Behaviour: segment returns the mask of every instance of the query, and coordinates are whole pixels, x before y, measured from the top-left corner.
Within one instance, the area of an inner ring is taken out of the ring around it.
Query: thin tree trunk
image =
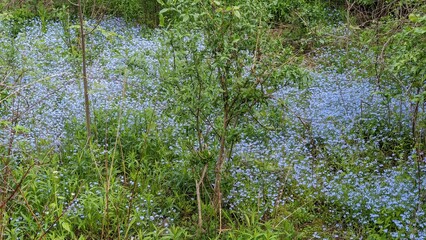
[[[221,202],[221,181],[222,171],[223,165],[225,161],[225,137],[223,134],[220,139],[220,149],[218,159],[216,163],[215,172],[215,177],[214,196],[214,203],[216,210],[218,210],[220,206]]]
[[[225,160],[225,135],[224,133],[221,137],[220,144],[220,150],[217,162],[216,163],[215,172],[215,176],[214,197],[214,207],[216,211],[216,212],[219,216],[219,232],[221,232],[222,228],[222,215],[221,217],[222,211],[221,213],[222,207],[222,197],[221,184],[222,170]]]
[[[205,164],[199,181],[196,180],[196,191],[197,197],[198,215],[198,229],[201,234],[202,230],[202,226],[203,222],[202,217],[202,210],[201,193],[200,188],[203,183],[208,166],[208,164]]]
[[[226,158],[226,139],[229,120],[229,110],[230,112],[229,103],[229,97],[227,85],[227,76],[219,69],[220,82],[221,88],[223,91],[222,95],[223,103],[223,126],[220,137],[220,146],[219,155],[216,163],[215,170],[215,177],[214,196],[214,200],[213,202],[216,212],[219,216],[219,232],[223,231],[222,230],[222,218],[221,214],[222,206],[222,196],[221,185],[222,171]]]
[[[418,122],[418,118],[420,101],[416,101],[413,112],[412,123],[412,132],[417,158],[415,163],[416,165],[416,180],[418,195],[418,201],[417,208],[415,212],[415,218],[417,218],[417,210],[420,210],[423,203],[423,196],[422,179],[421,164],[423,161],[424,156],[423,153],[424,148],[422,145],[422,140],[420,135],[420,131],[417,124]],[[420,94],[421,90],[420,88],[417,88],[416,96]]]
[[[86,121],[87,139],[90,139],[91,135],[90,114],[89,97],[88,90],[88,83],[86,67],[86,55],[85,42],[84,23],[84,19],[83,15],[82,8],[81,0],[78,0],[79,17],[80,25],[80,38],[81,42],[82,58],[82,71],[83,77],[84,91],[85,113]]]
[[[219,232],[223,231],[222,230],[222,211],[221,213],[222,207],[222,196],[221,185],[222,171],[226,158],[226,136],[228,125],[228,111],[227,102],[225,102],[224,113],[223,128],[222,133],[220,139],[220,146],[219,155],[216,163],[215,170],[215,175],[214,198],[214,206],[216,211],[219,216]]]

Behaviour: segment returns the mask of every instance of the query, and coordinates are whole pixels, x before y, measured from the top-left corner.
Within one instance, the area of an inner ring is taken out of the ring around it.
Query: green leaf
[[[216,0],[214,2],[214,4],[215,4],[219,6],[221,5],[221,2],[220,2]]]
[[[234,14],[237,18],[241,18],[241,15],[239,11],[237,9],[236,11],[235,9]]]
[[[189,18],[189,15],[187,14],[182,14],[182,22],[188,22]]]
[[[5,127],[11,124],[11,122],[9,121],[4,120],[0,120],[0,127]]]
[[[62,222],[61,224],[62,226],[66,231],[71,233],[71,229],[69,224],[66,222]]]
[[[28,129],[23,126],[17,125],[13,128],[16,132],[21,133],[29,133],[29,129]]]
[[[426,27],[417,27],[416,29],[415,27],[413,31],[418,34],[422,34],[426,33]]]
[[[419,16],[415,14],[410,14],[409,16],[409,20],[413,22],[417,22],[419,20]]]
[[[159,16],[159,25],[160,27],[164,27],[165,21],[165,19],[163,15],[161,13]]]
[[[165,8],[161,10],[160,10],[159,14],[161,15],[171,10],[169,8]]]

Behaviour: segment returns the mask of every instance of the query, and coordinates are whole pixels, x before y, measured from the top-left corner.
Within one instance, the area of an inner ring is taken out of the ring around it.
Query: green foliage
[[[426,72],[425,68],[426,64],[426,55],[424,49],[426,46],[426,24],[425,9],[423,7],[409,15],[409,22],[405,23],[387,42],[388,46],[382,48],[381,52],[387,51],[387,56],[379,55],[388,61],[381,66],[383,70],[381,74],[386,77],[385,86],[382,92],[384,96],[407,98],[411,101],[411,108],[410,113],[412,118],[411,125],[411,135],[416,149],[423,151],[426,145],[424,141],[420,139],[424,128],[425,118],[424,114],[420,111],[419,107],[423,106],[425,102],[425,88]]]
[[[398,76],[402,76],[409,81],[405,83],[417,88],[422,88],[426,75],[426,71],[424,67],[426,64],[426,55],[423,50],[426,46],[425,42],[426,40],[426,16],[424,12],[410,14],[409,18],[412,24],[408,25],[399,33],[395,37],[395,44],[393,44],[391,48],[392,54],[390,58],[391,62],[391,69],[394,75]],[[416,96],[421,98],[422,91]]]
[[[29,19],[33,19],[35,15],[27,8],[19,8],[9,12],[5,12],[0,14],[0,19],[3,21],[8,21],[11,26],[12,26],[11,29],[10,33],[12,37],[16,37],[17,35],[25,25]]]
[[[263,239],[267,240],[272,239],[296,239],[297,234],[291,222],[287,221],[282,221],[277,227],[271,222],[262,223],[250,218],[250,216],[246,216],[247,218],[246,226],[238,230],[232,230],[224,233],[224,237],[227,239]]]
[[[129,237],[138,235],[148,239],[169,238],[179,237],[185,240],[191,236],[186,230],[173,226],[174,221],[180,221],[180,214],[191,205],[186,188],[180,188],[181,169],[173,168],[168,161],[168,150],[164,149],[155,126],[155,117],[152,111],[147,108],[146,112],[132,115],[141,120],[135,122],[134,127],[120,132],[121,124],[116,111],[96,112],[94,124],[96,128],[95,142],[87,146],[84,125],[76,122],[70,122],[66,129],[71,133],[63,144],[60,152],[39,160],[39,166],[31,170],[29,175],[25,177],[21,187],[25,195],[20,195],[8,205],[7,217],[10,221],[5,230],[7,238],[38,238],[43,236],[50,240],[58,237],[94,239],[99,238],[123,238],[124,234]],[[24,174],[25,167],[17,169],[14,173],[16,179],[20,179]],[[171,231],[165,231],[169,225]],[[114,159],[119,159],[114,165]],[[193,210],[189,209],[191,216]]]
[[[148,0],[138,1],[134,0],[132,1],[105,1],[107,8],[116,11],[117,16],[122,16],[128,21],[133,21],[137,18],[140,23],[141,22],[149,26],[158,26],[158,20],[159,4],[154,0]]]
[[[199,2],[189,5],[184,2],[170,6],[161,11],[174,26],[168,31],[169,37],[167,44],[173,49],[170,55],[171,64],[163,63],[165,67],[161,70],[162,78],[166,84],[163,90],[169,96],[176,96],[178,101],[187,103],[184,108],[178,108],[176,115],[186,119],[189,114],[193,120],[189,129],[205,128],[207,126],[195,126],[197,118],[201,116],[200,123],[210,122],[209,126],[220,131],[220,119],[224,113],[222,107],[228,103],[231,117],[242,120],[245,114],[251,111],[251,106],[256,106],[263,103],[278,85],[282,84],[279,79],[287,73],[277,68],[292,54],[286,49],[282,48],[278,41],[270,40],[266,32],[268,19],[264,4],[255,1],[248,3],[232,3],[220,2],[208,4]],[[266,66],[273,71],[265,72]],[[228,93],[226,97],[221,96],[224,92]],[[297,79],[297,74],[292,78]],[[252,15],[256,11],[256,16]],[[240,36],[245,36],[243,40]]]
[[[158,26],[158,13],[160,10],[160,6],[156,0],[129,0],[125,1],[117,0],[88,0],[83,2],[85,6],[84,9],[85,14],[93,18],[101,18],[106,15],[111,15],[123,18],[130,22],[135,22],[144,24],[151,27],[155,27]],[[10,11],[16,20],[18,25],[23,23],[21,21],[36,17],[39,17],[42,23],[43,30],[45,30],[46,24],[48,20],[56,17],[55,14],[58,10],[65,8],[70,9],[73,16],[77,16],[77,11],[75,5],[71,2],[62,0],[44,1],[14,1],[8,2],[5,0],[0,1],[0,11],[3,7],[6,11]],[[20,29],[17,25],[16,29]]]
[[[270,20],[273,25],[273,32],[282,40],[283,44],[293,46],[296,50],[304,52],[310,52],[313,48],[321,45],[323,40],[322,31],[332,25],[337,25],[343,21],[344,17],[343,8],[339,6],[333,6],[333,3],[322,1],[315,1],[299,0],[295,1],[289,0],[274,0],[268,6],[268,12],[272,17]]]
[[[269,7],[271,13],[272,13],[274,22],[278,23],[299,25],[301,27],[306,31],[311,27],[317,26],[321,24],[342,20],[342,17],[339,12],[333,13],[330,4],[323,1],[313,1],[299,0],[295,1],[287,0],[274,0]]]
[[[72,29],[71,15],[69,7],[63,4],[61,8],[56,8],[54,14],[56,19],[58,19],[62,27],[63,31],[62,39],[68,48],[71,52],[71,54],[78,44],[76,43],[75,38],[71,37],[73,36],[72,31],[75,30],[76,32],[76,29]]]

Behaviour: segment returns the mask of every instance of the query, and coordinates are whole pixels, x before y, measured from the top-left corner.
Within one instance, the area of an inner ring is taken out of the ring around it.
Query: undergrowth
[[[327,16],[317,16],[329,11],[323,4],[298,6],[282,1],[286,8],[275,16],[293,24],[296,18],[306,20],[293,36],[306,37],[296,42],[289,38],[277,43],[292,45],[287,52],[302,50],[308,53],[314,67],[306,71],[290,67],[274,78],[283,78],[268,95],[268,103],[254,107],[240,118],[246,122],[230,131],[228,141],[232,143],[224,165],[222,190],[223,204],[219,212],[213,204],[215,178],[214,163],[218,154],[215,122],[208,122],[216,111],[200,116],[207,122],[200,129],[206,132],[205,146],[194,147],[197,124],[187,124],[187,116],[173,116],[174,112],[193,114],[171,96],[176,93],[176,86],[170,86],[166,95],[163,91],[165,86],[156,66],[174,61],[164,56],[172,51],[161,43],[168,42],[177,48],[194,44],[198,49],[191,54],[181,51],[182,77],[200,66],[186,65],[200,51],[204,51],[203,45],[197,45],[202,38],[190,39],[191,34],[182,38],[181,47],[172,41],[159,41],[172,35],[160,31],[146,31],[117,19],[105,19],[88,37],[89,72],[91,77],[93,136],[87,141],[83,120],[78,60],[80,53],[69,10],[65,7],[53,17],[32,19],[33,9],[19,9],[1,14],[0,65],[0,172],[0,239],[360,239],[422,239],[425,235],[425,168],[423,163],[424,109],[421,61],[410,62],[411,56],[422,60],[418,45],[411,40],[404,46],[394,44],[387,55],[381,55],[386,36],[378,37],[375,44],[364,39],[374,36],[374,30],[357,28],[339,24],[322,28],[323,21],[341,21],[341,12],[333,11]],[[395,30],[397,44],[407,36],[424,39],[424,19],[415,15],[407,25],[395,26],[393,21],[383,22],[376,31]],[[125,4],[111,1],[117,12],[124,11],[130,20],[141,7],[133,7],[131,1]],[[394,65],[385,69],[378,62],[383,56]],[[230,18],[238,17],[240,8],[227,9]],[[93,29],[98,22],[88,20],[87,29]],[[212,97],[201,103],[208,107],[216,99]],[[292,33],[285,29],[275,40]],[[197,99],[185,97],[180,98],[192,104]],[[402,63],[413,63],[414,68],[408,69]],[[188,87],[184,92],[191,95],[195,89]],[[317,35],[322,41],[312,43]],[[405,47],[416,53],[410,56]],[[186,78],[175,78],[183,84]],[[295,9],[294,15],[284,15]],[[236,83],[236,90],[244,89]],[[100,1],[98,7],[108,3]]]

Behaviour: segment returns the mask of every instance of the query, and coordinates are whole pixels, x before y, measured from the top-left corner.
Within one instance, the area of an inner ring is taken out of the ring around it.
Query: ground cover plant
[[[346,7],[337,0],[333,4],[287,1],[159,1],[158,23],[163,27],[152,29],[128,21],[133,12],[122,18],[106,15],[101,19],[90,18],[90,8],[100,12],[95,1],[86,1],[86,20],[81,25],[70,7],[52,8],[55,17],[44,18],[40,15],[23,16],[26,10],[18,8],[0,13],[0,183],[0,239],[422,239],[426,238],[425,191],[425,128],[424,103],[426,19],[423,6],[414,1],[377,5],[367,1],[347,2]],[[86,57],[91,133],[87,134],[82,58],[83,52]],[[387,14],[375,16],[373,9],[386,8]]]

